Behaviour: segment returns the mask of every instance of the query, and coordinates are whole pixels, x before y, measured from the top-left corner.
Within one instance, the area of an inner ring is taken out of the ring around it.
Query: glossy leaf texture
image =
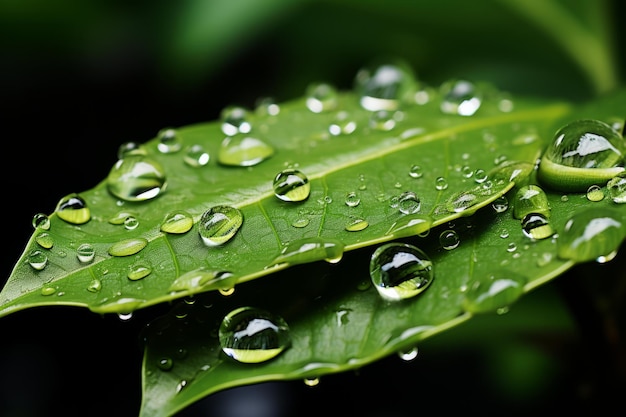
[[[612,200],[605,185],[600,187],[603,198],[589,198],[585,192],[572,193],[548,188],[538,181],[534,170],[524,181],[516,184],[499,198],[466,216],[444,220],[421,235],[405,236],[396,240],[416,246],[431,258],[434,278],[429,287],[415,297],[399,301],[386,301],[373,287],[368,266],[375,249],[383,244],[383,239],[348,253],[337,263],[315,262],[278,271],[273,277],[240,285],[229,295],[209,292],[178,301],[169,313],[150,322],[143,335],[144,344],[142,417],[173,415],[201,398],[232,387],[276,380],[301,380],[312,383],[334,373],[355,370],[388,355],[408,355],[425,339],[458,326],[476,315],[507,314],[527,292],[556,278],[575,265],[584,262],[609,262],[616,256],[626,237],[626,205]],[[225,354],[218,338],[221,320],[230,312],[244,305],[265,309],[283,318],[289,325],[291,345],[277,357],[262,363],[240,363]],[[621,93],[575,109],[554,119],[552,125],[538,132],[541,138],[572,120],[591,118],[624,123],[615,110],[624,108],[626,95]],[[517,193],[530,184],[545,192],[545,201],[537,210],[545,213],[547,222],[539,224],[543,233],[528,236],[515,208]],[[475,146],[484,146],[484,136],[483,132],[467,143],[464,151],[471,155]],[[454,244],[444,238],[452,232],[459,238]]]

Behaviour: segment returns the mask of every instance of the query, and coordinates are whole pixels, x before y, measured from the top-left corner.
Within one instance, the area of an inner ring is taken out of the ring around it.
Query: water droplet
[[[349,192],[346,194],[345,203],[348,207],[355,207],[359,205],[361,201],[356,192],[351,191],[353,192]]]
[[[255,111],[258,115],[265,116],[275,116],[279,114],[281,109],[279,105],[274,98],[270,97],[261,97],[256,100],[256,104]]]
[[[386,110],[380,110],[373,112],[370,116],[369,121],[369,125],[372,129],[382,131],[389,131],[393,129],[396,124],[396,120],[394,117],[394,113]]]
[[[336,263],[340,261],[343,255],[344,244],[337,240],[317,237],[298,239],[291,242],[284,247],[281,252],[274,260],[271,265],[287,264],[292,265],[314,262],[320,260],[324,260],[330,263]]]
[[[196,168],[204,166],[208,164],[210,159],[210,155],[201,144],[194,144],[186,148],[183,159],[186,164],[192,167]]]
[[[251,125],[248,119],[248,115],[247,110],[239,106],[228,106],[222,110],[220,115],[222,123],[221,128],[224,134],[228,136],[234,136],[238,134],[248,134],[251,130]]]
[[[355,131],[357,126],[356,121],[351,119],[349,114],[345,111],[341,111],[336,114],[333,122],[330,124],[329,129],[330,134],[334,136],[345,135],[351,134]]]
[[[460,239],[458,233],[453,230],[446,230],[440,233],[439,239],[440,245],[446,250],[452,250],[458,247],[460,243]]]
[[[76,250],[76,255],[78,259],[82,263],[88,263],[93,261],[95,257],[95,249],[93,245],[89,243],[81,243]]]
[[[57,205],[55,211],[59,218],[71,224],[83,224],[89,221],[91,217],[91,213],[84,199],[74,192],[62,198]]]
[[[100,280],[98,279],[93,279],[89,284],[87,288],[87,291],[94,293],[95,293],[101,290],[102,286],[102,284]]]
[[[46,296],[52,295],[56,292],[56,288],[47,286],[45,286],[41,288],[41,295]]]
[[[608,181],[606,185],[608,193],[613,202],[619,204],[626,203],[626,172],[619,174],[613,178]]]
[[[552,236],[555,232],[545,215],[540,213],[530,213],[525,215],[521,221],[522,230],[524,235],[534,240],[541,240]]]
[[[413,236],[421,236],[427,234],[431,227],[433,221],[431,217],[423,215],[408,215],[400,219],[394,223],[392,225],[386,234],[397,238]]]
[[[187,272],[175,279],[175,281],[169,286],[169,291],[179,292],[180,291],[192,291],[205,286],[219,284],[223,288],[232,288],[234,292],[234,275],[228,271],[209,269],[202,267],[195,270]]]
[[[403,214],[414,214],[418,213],[421,207],[421,203],[420,199],[414,192],[410,191],[406,191],[399,195],[397,202],[399,211]]]
[[[431,260],[421,249],[409,244],[392,242],[380,246],[373,252],[370,262],[370,274],[372,282],[380,295],[387,300],[401,300],[413,297],[424,291],[431,283],[434,277]]]
[[[107,179],[107,186],[110,193],[124,201],[144,201],[154,198],[165,191],[167,183],[164,170],[160,164],[146,156],[133,154],[118,160],[109,173]]]
[[[602,207],[598,208],[590,208],[576,213],[567,221],[562,232],[557,240],[557,251],[559,258],[568,259],[578,262],[584,262],[594,260],[608,255],[617,250],[623,239],[625,226],[622,221],[623,215],[615,209]]]
[[[413,347],[408,349],[404,350],[398,352],[398,357],[404,361],[408,362],[413,360],[417,357],[418,353],[418,349],[417,347]]]
[[[159,131],[157,135],[158,140],[157,149],[162,153],[166,154],[178,152],[182,146],[181,140],[176,130],[172,128],[164,128]]]
[[[310,222],[310,220],[309,219],[305,217],[302,217],[295,220],[291,223],[292,226],[296,228],[303,228],[307,226]]]
[[[36,229],[49,230],[51,225],[49,217],[46,214],[42,213],[38,213],[33,216],[32,221],[32,226]]]
[[[315,113],[320,113],[333,110],[337,107],[338,101],[338,93],[335,87],[327,83],[313,83],[308,86],[306,92],[306,105],[309,110]]]
[[[157,367],[163,371],[168,371],[172,369],[174,364],[174,362],[171,358],[167,357],[163,357],[165,358],[160,358],[157,362]]]
[[[303,383],[308,386],[311,387],[317,386],[320,382],[320,378],[318,377],[314,377],[310,378],[305,378],[303,379]]]
[[[409,170],[409,176],[413,178],[420,178],[424,175],[423,174],[421,166],[415,164],[411,166]]]
[[[289,327],[283,318],[277,315],[258,308],[246,306],[233,310],[224,317],[219,328],[219,342],[224,353],[230,357],[242,363],[258,363],[267,361],[277,356],[291,345],[291,339]]]
[[[137,262],[129,267],[129,270],[127,274],[127,278],[132,281],[136,281],[144,278],[149,275],[153,271],[150,265],[144,262]]]
[[[602,188],[598,185],[593,184],[589,187],[586,192],[586,196],[589,201],[597,202],[603,200],[604,198],[604,193]]]
[[[445,177],[437,177],[435,181],[435,186],[436,190],[441,191],[442,191],[448,188],[448,183]]]
[[[128,230],[132,230],[136,229],[139,225],[139,221],[136,217],[132,216],[128,216],[124,221],[124,228]]]
[[[492,204],[492,208],[498,213],[500,213],[505,212],[508,208],[509,207],[508,198],[504,195],[503,195],[494,200]]]
[[[45,232],[41,232],[43,233],[39,233],[35,238],[35,242],[36,241],[38,245],[45,249],[49,249],[53,247],[54,244],[54,240],[50,234]]]
[[[465,80],[451,80],[442,84],[441,89],[442,100],[440,106],[441,111],[446,114],[454,114],[464,116],[471,116],[476,113],[480,106],[482,101],[481,95],[473,83]]]
[[[488,313],[495,312],[501,314],[507,312],[510,307],[524,292],[524,286],[528,280],[525,276],[509,271],[499,271],[482,278],[480,278],[471,285],[466,292],[463,302],[465,310],[471,313]]]
[[[474,181],[477,183],[483,183],[487,180],[488,176],[484,169],[476,169],[474,172]]]
[[[274,154],[274,148],[258,138],[241,135],[230,137],[226,137],[222,142],[219,150],[217,159],[220,164],[230,166],[243,166],[247,167],[256,165],[269,158]]]
[[[521,186],[524,181],[528,178],[535,168],[534,164],[528,162],[520,161],[507,160],[498,165],[488,173],[488,177],[497,185],[503,185],[512,182],[517,186]]]
[[[556,190],[566,191],[585,192],[589,186],[596,184],[603,184],[620,172],[624,172],[624,156],[626,152],[626,144],[621,135],[610,126],[602,121],[585,119],[574,121],[560,128],[555,134],[553,142],[546,150],[540,161],[537,173],[539,181]]]
[[[118,159],[121,159],[128,155],[134,154],[138,154],[145,155],[146,151],[142,148],[139,143],[132,141],[127,142],[123,143],[118,147],[118,151],[117,153]]]
[[[300,171],[295,169],[285,169],[277,174],[273,181],[273,188],[275,196],[281,200],[289,202],[298,202],[306,200],[309,196],[310,192],[310,184],[307,176]]]
[[[128,217],[132,217],[136,215],[134,214],[129,212],[125,212],[123,211],[115,214],[115,216],[108,219],[109,224],[117,225],[124,224],[124,223]]]
[[[193,224],[193,219],[191,215],[187,212],[183,210],[179,210],[168,213],[165,217],[164,220],[159,229],[163,232],[173,234],[182,234],[188,232],[192,228]]]
[[[517,246],[516,243],[512,242],[507,245],[507,249],[506,250],[511,253],[516,251],[517,250]]]
[[[515,194],[513,208],[513,217],[516,219],[522,219],[529,214],[534,213],[542,214],[546,217],[550,217],[551,209],[547,196],[542,188],[536,185],[530,184],[519,188]]]
[[[242,225],[243,221],[243,215],[241,211],[234,207],[222,205],[218,205],[210,208],[204,212],[198,224],[198,231],[201,238],[206,246],[216,246],[224,244],[233,238]]]
[[[133,255],[139,252],[147,246],[148,242],[145,238],[130,238],[128,239],[122,240],[114,244],[109,247],[108,252],[111,256],[116,256],[120,257]]]
[[[355,80],[355,90],[360,98],[360,103],[363,108],[370,111],[389,110],[393,111],[399,108],[402,102],[408,102],[415,93],[417,84],[415,76],[413,72],[409,66],[403,62],[395,62],[378,65],[373,65],[359,70],[356,75]]]
[[[34,250],[29,253],[28,262],[33,269],[38,270],[43,270],[46,266],[48,262],[48,257],[43,251],[39,250]]]
[[[122,321],[128,321],[132,319],[133,315],[133,313],[131,312],[128,312],[124,313],[117,313],[118,319],[120,319]]]
[[[482,201],[479,194],[472,190],[459,192],[453,195],[446,201],[445,206],[446,210],[451,213],[459,213],[464,212]]]
[[[345,229],[347,231],[354,232],[363,230],[369,226],[369,224],[366,220],[359,218],[354,218],[356,219],[352,219],[346,224]]]

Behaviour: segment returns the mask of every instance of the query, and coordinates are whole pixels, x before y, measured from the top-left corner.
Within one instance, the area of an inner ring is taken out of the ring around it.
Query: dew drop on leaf
[[[465,311],[472,313],[496,313],[501,314],[507,312],[510,307],[523,293],[527,278],[520,274],[506,270],[501,270],[485,276],[481,277],[472,284],[465,293],[463,304]]]
[[[88,263],[93,261],[95,257],[95,249],[93,245],[89,243],[81,243],[76,250],[76,255],[80,263]]]
[[[451,230],[445,230],[440,233],[439,240],[441,247],[446,250],[452,250],[458,247],[460,243],[460,237],[456,231],[449,229]]]
[[[589,201],[596,202],[600,201],[604,199],[604,192],[602,188],[598,185],[595,184],[590,186],[589,187],[586,192],[586,196]]]
[[[432,217],[425,215],[408,215],[391,224],[392,225],[386,234],[396,238],[415,236],[419,236],[423,235],[429,231],[433,221]]]
[[[378,247],[372,254],[369,267],[371,280],[381,297],[389,301],[404,300],[415,296],[421,293],[430,285],[434,278],[432,261],[421,249],[409,244],[391,242]]]
[[[520,220],[529,214],[534,213],[542,214],[546,217],[550,217],[551,209],[547,196],[544,190],[539,185],[530,184],[519,188],[515,194],[513,204],[513,217]]]
[[[542,240],[552,236],[555,232],[546,216],[541,213],[529,213],[522,218],[521,223],[523,234],[527,237],[533,240]]]
[[[141,147],[139,143],[133,141],[129,141],[121,144],[118,149],[117,155],[118,159],[122,159],[128,155],[135,154],[145,155],[146,154],[145,150]]]
[[[446,178],[444,177],[437,177],[435,181],[435,189],[439,191],[442,191],[448,188],[448,183]]]
[[[359,218],[355,218],[353,219],[352,219],[346,224],[345,229],[347,231],[354,232],[363,230],[369,226],[369,224],[366,220]]]
[[[98,279],[93,279],[89,284],[87,288],[87,291],[94,293],[95,293],[101,290],[102,286],[102,282]]]
[[[136,281],[142,279],[151,274],[152,269],[150,265],[144,262],[137,262],[130,266],[127,274],[127,278],[132,281]]]
[[[220,325],[218,334],[219,342],[224,353],[239,362],[246,363],[261,363],[274,358],[281,353],[291,345],[291,338],[289,326],[282,317],[265,310],[248,306],[244,306],[229,312],[223,319]]]
[[[188,232],[192,228],[193,224],[193,219],[191,215],[187,212],[183,210],[177,210],[167,214],[164,219],[159,229],[163,232],[173,234],[182,234]]]
[[[355,207],[359,205],[361,201],[359,196],[358,196],[356,192],[352,191],[346,194],[345,203],[348,207]]]
[[[394,117],[395,113],[385,110],[379,110],[374,112],[370,115],[369,122],[369,127],[375,130],[382,131],[390,131],[394,128],[396,124],[396,120]]]
[[[224,134],[228,136],[234,136],[238,134],[248,134],[251,130],[251,125],[248,119],[248,114],[247,110],[239,106],[228,106],[222,110],[220,116],[222,124],[221,123],[221,128]]]
[[[157,366],[160,370],[165,371],[169,371],[173,368],[174,362],[171,358],[167,357],[162,357],[164,358],[160,358],[157,362]]]
[[[223,205],[219,205],[210,208],[204,212],[199,221],[197,226],[199,235],[206,246],[216,246],[223,245],[234,237],[242,225],[243,221],[243,215],[241,211],[234,207]]]
[[[320,82],[322,83],[314,83],[309,85],[306,90],[306,105],[309,110],[314,113],[318,113],[327,112],[336,109],[338,102],[338,92],[335,87],[327,83]]]
[[[622,172],[607,182],[607,190],[609,195],[613,202],[619,204],[626,203],[626,172]]]
[[[210,159],[210,155],[201,144],[193,144],[186,148],[183,157],[184,162],[189,166],[196,168],[204,166],[208,164]]]
[[[128,230],[132,230],[136,229],[139,225],[139,221],[136,217],[132,216],[128,216],[124,221],[124,228]]]
[[[363,108],[369,111],[373,111],[386,110],[390,111],[397,110],[400,106],[402,102],[409,101],[416,91],[417,82],[414,74],[409,66],[401,62],[395,63],[387,63],[379,65],[373,65],[360,69],[357,73],[355,79],[354,88],[360,99],[360,103]]]
[[[33,216],[32,221],[32,226],[36,229],[49,230],[51,225],[49,217],[46,214],[42,213],[38,213]]]
[[[409,170],[409,176],[412,178],[421,178],[423,175],[422,169],[420,165],[414,164],[413,166],[412,164]]]
[[[397,206],[399,211],[403,214],[415,214],[419,212],[421,207],[421,201],[419,197],[414,192],[410,191],[406,191],[399,195],[397,201]]]
[[[145,201],[156,197],[166,189],[167,182],[164,169],[159,163],[147,156],[132,154],[118,160],[110,171],[107,178],[107,186],[110,193],[121,200],[134,202],[137,201]]]
[[[28,256],[28,262],[31,267],[36,270],[43,270],[46,266],[48,262],[48,258],[46,254],[42,251],[37,249],[30,252]]]
[[[440,108],[443,113],[448,114],[452,114],[464,116],[470,116],[474,115],[481,105],[482,101],[482,97],[476,86],[472,82],[465,80],[450,80],[443,83],[440,88],[441,98]]]
[[[87,222],[91,219],[91,212],[84,199],[76,193],[71,193],[58,201],[55,211],[59,218],[71,224],[83,224]]]
[[[398,352],[398,357],[404,361],[407,362],[414,360],[418,355],[418,348],[416,347],[411,347],[413,348],[406,349]]]
[[[258,138],[244,135],[236,135],[238,136],[227,137],[223,139],[219,149],[217,159],[220,164],[228,166],[240,166],[247,167],[256,165],[269,158],[275,153],[274,148]]]
[[[331,263],[336,263],[340,261],[343,256],[344,246],[339,240],[317,237],[305,238],[295,240],[289,243],[282,249],[280,253],[273,261],[271,265],[287,264],[292,265],[307,263],[322,260]]]
[[[234,288],[234,276],[231,272],[222,270],[216,270],[203,267],[187,272],[175,279],[175,281],[169,286],[169,291],[179,292],[180,291],[192,291],[209,285],[220,284],[221,287],[225,287]]]
[[[296,219],[290,224],[294,227],[297,228],[303,228],[307,226],[310,222],[311,221],[307,218],[305,217],[301,217]]]
[[[41,232],[43,233],[39,233],[35,238],[35,242],[36,241],[38,245],[45,249],[49,249],[53,247],[54,245],[54,240],[50,234],[46,232]]]
[[[309,196],[310,192],[310,184],[306,175],[300,171],[295,169],[285,169],[278,173],[273,180],[273,188],[275,196],[281,200],[289,202],[298,202],[306,200]]]
[[[333,121],[330,125],[328,129],[330,134],[334,136],[347,135],[351,134],[356,130],[357,124],[355,120],[351,119],[349,113],[345,111],[339,111],[336,115]]]
[[[492,206],[495,212],[500,213],[505,212],[509,207],[508,198],[504,195],[497,198],[497,199],[493,201]]]
[[[133,255],[139,252],[147,246],[148,242],[145,238],[129,238],[117,242],[109,247],[108,252],[111,256],[115,256],[120,257]]]
[[[166,154],[173,153],[180,151],[182,146],[182,142],[178,133],[176,129],[172,128],[164,128],[158,132],[157,137],[158,141],[157,145],[157,149],[162,153]]]
[[[45,296],[49,296],[54,294],[55,292],[56,294],[56,288],[48,286],[45,286],[41,288],[41,295]]]

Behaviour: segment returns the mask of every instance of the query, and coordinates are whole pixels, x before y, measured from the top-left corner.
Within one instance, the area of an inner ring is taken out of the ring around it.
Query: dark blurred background
[[[467,2],[463,1],[287,0],[132,1],[110,0],[3,0],[0,4],[0,84],[3,143],[1,173],[5,190],[5,238],[0,274],[0,284],[5,282],[32,232],[31,219],[36,212],[51,212],[62,195],[92,188],[105,178],[123,141],[150,141],[160,128],[215,120],[222,108],[233,103],[253,108],[259,98],[270,97],[282,101],[300,96],[311,81],[328,81],[342,89],[350,89],[356,70],[380,56],[398,56],[412,65],[419,79],[434,86],[452,76],[489,81],[514,94],[583,101],[604,93],[546,29],[515,10],[508,1]],[[318,387],[306,387],[301,382],[264,384],[216,394],[183,412],[184,416],[256,417],[348,412],[365,416],[409,416],[424,408],[455,412],[473,410],[485,415],[521,415],[531,410],[576,409],[598,389],[589,381],[598,379],[579,323],[559,282],[528,296],[519,313],[492,323],[488,320],[449,336],[438,337],[410,364],[391,357],[358,372],[325,377]],[[161,307],[146,310],[125,324],[114,316],[99,316],[75,307],[30,309],[0,319],[0,416],[99,415],[136,416],[139,410],[141,355],[137,332]],[[556,1],[603,35],[616,72],[607,85],[621,85],[625,66],[625,3],[617,1]],[[533,311],[541,311],[538,321],[549,319],[530,349],[514,337],[517,322]],[[578,268],[569,281],[584,280],[585,270]],[[570,370],[573,363],[581,365],[575,373]],[[606,7],[604,16],[593,11]],[[576,292],[577,284],[565,290]]]

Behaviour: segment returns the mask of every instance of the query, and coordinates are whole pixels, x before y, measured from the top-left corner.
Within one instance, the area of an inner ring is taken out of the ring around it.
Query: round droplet
[[[626,152],[626,143],[620,134],[609,125],[599,120],[584,119],[574,121],[564,126],[557,131],[552,142],[546,150],[542,157],[537,171],[538,179],[543,183],[556,190],[565,191],[584,192],[592,185],[605,183],[619,173],[624,171],[624,156]]]
[[[255,102],[255,111],[258,115],[265,116],[277,116],[280,112],[281,108],[274,98],[270,97],[259,97]]]
[[[118,160],[109,173],[107,179],[107,185],[109,192],[119,199],[132,202],[137,201],[145,201],[156,197],[161,193],[165,191],[167,182],[164,169],[159,163],[144,155],[138,155],[132,154]]]
[[[592,185],[587,189],[586,196],[589,201],[597,202],[603,200],[604,198],[604,192],[602,188],[598,185],[593,184],[595,185]]]
[[[479,279],[472,284],[466,292],[463,304],[466,311],[472,313],[506,313],[510,307],[524,292],[524,286],[527,282],[527,278],[520,274],[509,271],[498,271]]]
[[[29,253],[28,258],[28,262],[33,269],[38,270],[43,270],[46,266],[48,261],[48,257],[43,251],[39,250],[34,250]]]
[[[139,154],[144,155],[146,154],[145,150],[141,147],[139,143],[133,141],[129,141],[121,144],[118,149],[118,154],[117,152],[118,159],[121,159],[128,155],[135,154]]]
[[[168,371],[172,369],[174,364],[174,360],[168,357],[163,357],[165,358],[160,358],[157,362],[157,367],[163,371]]]
[[[457,232],[453,230],[446,230],[440,233],[439,240],[440,244],[443,249],[447,250],[451,250],[455,249],[459,246],[460,242],[459,236]]]
[[[494,200],[492,204],[492,208],[498,213],[500,213],[505,212],[508,208],[509,207],[508,198],[504,195],[500,197],[499,197],[495,200]]]
[[[165,154],[178,152],[182,148],[182,143],[180,137],[175,129],[171,128],[164,128],[158,132],[157,137],[158,141],[157,148],[160,152]]]
[[[144,278],[149,275],[152,271],[150,265],[144,262],[137,262],[129,267],[129,270],[127,274],[127,278],[132,281],[136,281]]]
[[[124,221],[124,228],[128,230],[132,230],[136,229],[139,225],[139,221],[136,217],[132,216],[128,216]]]
[[[76,255],[78,259],[82,263],[88,263],[93,261],[95,257],[95,249],[93,245],[89,243],[81,243],[76,250]]]
[[[35,242],[36,241],[38,245],[45,249],[49,249],[53,247],[54,245],[54,240],[50,234],[46,232],[41,232],[43,233],[39,233],[35,238]]]
[[[606,256],[617,250],[622,242],[624,231],[623,215],[614,208],[589,208],[573,215],[566,223],[562,232],[557,240],[557,251],[559,258],[568,259],[578,262],[584,262],[598,259]]]
[[[310,192],[310,184],[308,178],[301,171],[294,169],[285,169],[277,174],[273,181],[273,188],[275,196],[281,200],[289,202],[298,202],[306,200],[309,196]]]
[[[133,213],[123,211],[117,213],[112,217],[108,219],[108,222],[115,225],[119,225],[124,224],[127,218],[135,216],[135,214]]]
[[[102,286],[102,284],[100,280],[98,279],[93,279],[90,283],[87,288],[87,291],[94,293],[95,293],[101,290]]]
[[[397,205],[399,211],[403,214],[415,214],[419,212],[421,207],[421,201],[419,197],[415,193],[411,191],[406,191],[398,196]]]
[[[345,135],[351,134],[355,131],[357,126],[356,121],[351,118],[348,112],[344,111],[339,111],[335,116],[334,121],[330,124],[329,129],[329,133],[334,136]]]
[[[412,164],[409,170],[409,176],[413,178],[421,178],[423,175],[422,169],[420,165],[414,164],[413,166]]]
[[[529,214],[536,213],[549,217],[551,212],[550,205],[546,194],[542,188],[536,185],[531,184],[519,188],[514,196],[513,209],[513,217],[516,219],[522,219]]]
[[[210,159],[209,153],[205,150],[203,146],[199,144],[194,144],[186,148],[183,158],[184,162],[188,165],[195,168],[200,167],[207,165]]]
[[[84,199],[74,192],[62,198],[57,205],[55,211],[59,218],[71,224],[83,224],[89,221],[91,217],[91,212]]]
[[[337,240],[318,237],[313,237],[294,240],[288,244],[282,249],[280,254],[275,258],[271,265],[287,264],[292,265],[307,263],[323,260],[330,263],[337,263],[342,259],[344,248],[344,244]]]
[[[49,217],[46,214],[42,213],[38,213],[33,216],[32,221],[32,226],[36,229],[49,230],[51,225]]]
[[[46,296],[52,295],[56,292],[56,288],[55,287],[45,286],[41,288],[41,295]]]
[[[398,352],[398,357],[404,361],[408,362],[414,360],[418,355],[418,349],[417,347],[414,347],[404,350]]]
[[[448,188],[448,183],[445,177],[437,177],[435,181],[435,186],[436,190],[441,191],[442,191]]]
[[[392,225],[386,234],[396,238],[412,236],[423,236],[428,233],[431,227],[433,220],[431,217],[423,215],[408,215],[391,224]]]
[[[310,222],[310,220],[309,219],[305,217],[302,217],[295,220],[291,223],[292,226],[296,228],[303,228],[307,226]]]
[[[133,255],[139,252],[147,246],[148,242],[145,238],[130,238],[123,240],[119,241],[109,247],[108,252],[111,256],[116,256],[120,257]]]
[[[473,83],[465,80],[451,80],[442,84],[441,89],[442,100],[440,106],[441,111],[446,114],[452,114],[464,116],[473,116],[481,105],[482,99],[481,94]]]
[[[218,338],[222,349],[225,354],[239,362],[246,363],[258,363],[267,361],[277,356],[291,345],[291,339],[289,327],[283,318],[277,315],[258,308],[246,306],[233,310],[224,317],[219,328]]]
[[[409,244],[393,242],[378,247],[372,255],[369,268],[372,282],[380,295],[387,300],[401,300],[413,297],[421,293],[430,285],[434,277],[431,260],[421,249]]]
[[[357,193],[352,191],[353,192],[349,192],[346,194],[345,203],[348,207],[355,207],[359,205],[361,201]]]
[[[626,172],[619,174],[613,178],[608,181],[606,185],[608,193],[613,202],[619,204],[626,203]]]
[[[306,105],[309,110],[315,113],[320,113],[333,110],[337,107],[338,101],[338,93],[335,87],[327,83],[313,83],[308,86],[306,92]]]
[[[394,128],[396,124],[396,120],[394,117],[395,113],[387,110],[379,110],[374,112],[370,116],[369,121],[369,125],[372,129],[380,131],[389,131]]]
[[[366,220],[359,218],[354,218],[356,219],[352,219],[345,225],[345,230],[350,232],[354,232],[363,230],[369,226],[369,224]]]
[[[552,236],[555,232],[546,216],[541,213],[529,213],[522,218],[521,223],[522,230],[524,235],[533,240],[541,240]]]
[[[191,215],[185,211],[179,210],[167,214],[160,227],[160,230],[163,232],[173,234],[182,234],[188,232],[192,228],[193,224],[193,219]]]
[[[360,98],[360,103],[363,108],[370,111],[389,110],[394,110],[398,109],[403,101],[408,102],[416,91],[417,82],[414,73],[408,65],[402,62],[395,63],[387,63],[380,65],[375,65],[359,70],[355,78],[355,90]]]
[[[216,246],[223,245],[234,237],[242,225],[243,221],[243,215],[241,211],[234,207],[222,205],[218,205],[210,208],[204,212],[198,223],[198,231],[201,238],[206,246]]]
[[[247,110],[239,106],[228,106],[222,110],[220,115],[222,123],[221,126],[223,133],[229,136],[234,136],[241,133],[246,134],[251,131],[251,125],[248,119],[248,114]]]
[[[242,135],[238,135],[233,137],[227,137],[223,140],[219,149],[217,159],[220,164],[230,166],[242,166],[246,167],[256,165],[269,158],[274,154],[274,148],[258,138]]]
[[[477,183],[484,183],[488,178],[488,176],[485,170],[479,168],[475,170],[473,175],[474,177],[474,181]]]

